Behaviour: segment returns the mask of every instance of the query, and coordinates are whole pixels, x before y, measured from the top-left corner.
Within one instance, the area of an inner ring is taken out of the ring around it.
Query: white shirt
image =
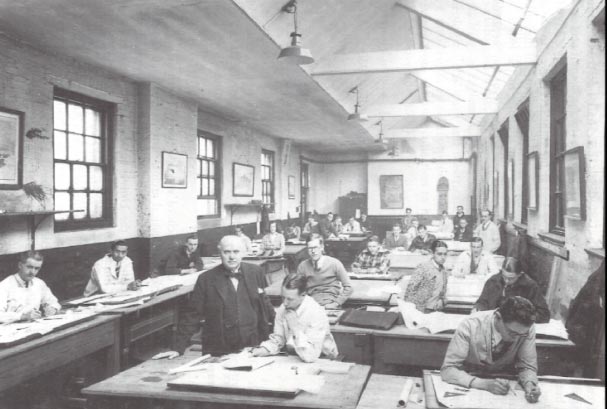
[[[34,277],[28,284],[20,278],[18,274],[14,274],[5,278],[0,284],[0,323],[6,323],[20,320],[22,313],[29,310],[36,309],[41,310],[46,314],[46,309],[50,307],[59,310],[61,307],[57,299],[45,283],[41,279]]]
[[[483,251],[479,257],[476,273],[478,275],[493,275],[499,273],[500,269],[495,260],[493,255]],[[461,253],[458,257],[451,274],[456,277],[463,277],[470,274],[471,254],[471,250],[468,250]]]
[[[474,234],[475,237],[480,237],[483,241],[483,245],[485,250],[489,253],[494,253],[499,247],[501,243],[500,235],[498,226],[494,223],[489,220],[486,224],[481,224],[475,229]]]
[[[324,308],[322,307],[309,296],[305,295],[303,300],[299,307],[293,312],[296,314],[301,331],[296,335],[289,326],[286,318],[287,310],[283,304],[277,309],[276,314],[273,334],[270,335],[269,340],[262,342],[260,346],[266,348],[273,355],[278,354],[285,345],[293,349],[304,362],[312,362],[319,358],[322,353],[329,358],[335,358],[339,354],[333,337],[330,331],[330,325]]]
[[[359,233],[361,232],[361,227],[359,222],[355,220],[351,221],[349,221],[345,226],[345,230],[346,232]]]
[[[127,285],[135,280],[132,263],[132,261],[129,257],[125,257],[120,263],[120,270],[118,276],[116,273],[117,262],[108,254],[96,262],[93,267],[91,273],[91,277],[85,289],[84,294],[85,297],[98,293],[105,293],[112,294],[127,290]]]
[[[453,221],[449,218],[445,218],[447,219],[442,219],[437,231],[443,233],[453,233],[454,227]]]

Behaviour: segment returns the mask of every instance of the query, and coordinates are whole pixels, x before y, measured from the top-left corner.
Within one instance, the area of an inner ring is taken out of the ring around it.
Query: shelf
[[[233,216],[237,209],[242,208],[254,208],[259,210],[260,211],[263,206],[273,206],[273,203],[234,203],[230,204],[224,204],[224,207],[230,210],[230,225],[234,224],[233,223]]]
[[[39,211],[17,212],[0,212],[0,218],[17,217],[25,217],[27,220],[30,233],[30,248],[35,251],[35,236],[37,229],[42,222],[50,215],[81,212],[85,210],[66,210],[62,211],[48,210],[43,210]],[[42,216],[37,222],[36,221],[36,216]]]

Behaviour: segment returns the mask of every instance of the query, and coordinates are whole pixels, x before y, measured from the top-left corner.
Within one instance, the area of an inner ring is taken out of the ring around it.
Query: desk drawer
[[[373,347],[371,334],[359,333],[348,333],[332,332],[338,349],[339,354],[344,356],[344,361],[350,362],[354,362],[358,364],[371,365],[372,361]]]
[[[178,320],[178,313],[176,309],[171,309],[157,312],[153,315],[150,315],[133,320],[133,322],[127,330],[127,344],[152,334],[165,328],[177,324]]]
[[[422,367],[425,369],[439,369],[442,364],[445,355],[449,340],[437,340],[418,338],[392,337],[385,337],[374,335],[374,367],[380,368],[386,365],[401,365]]]

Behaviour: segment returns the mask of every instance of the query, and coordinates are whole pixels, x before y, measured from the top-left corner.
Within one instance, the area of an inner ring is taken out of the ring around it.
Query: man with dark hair
[[[269,231],[263,236],[262,241],[263,254],[266,256],[276,256],[280,255],[284,252],[285,246],[285,239],[283,234],[277,231],[277,225],[276,221],[271,221],[269,225]]]
[[[324,242],[322,236],[314,234],[309,237],[307,244],[309,259],[302,261],[297,268],[297,274],[303,275],[307,277],[307,294],[311,296],[316,302],[327,309],[334,309],[338,308],[346,301],[353,291],[348,275],[342,263],[337,259],[323,254],[324,246]]]
[[[424,313],[443,310],[445,302],[445,297],[448,275],[444,267],[448,251],[446,243],[440,240],[436,240],[431,244],[432,258],[429,260],[419,265],[415,270],[407,286],[404,296],[404,300],[415,304],[416,308]]]
[[[360,226],[362,233],[371,231],[370,224],[368,220],[368,215],[364,213],[362,213],[360,219]]]
[[[36,277],[42,266],[43,260],[43,256],[37,251],[30,250],[20,254],[17,273],[6,277],[0,284],[0,323],[6,323],[23,320],[24,321],[31,321],[46,316],[50,316],[56,314],[61,308],[56,298],[46,284],[40,279]]]
[[[390,266],[389,251],[382,250],[377,236],[371,236],[367,242],[367,248],[361,251],[356,258],[352,265],[353,272],[372,273],[386,274]]]
[[[164,271],[165,274],[169,275],[188,274],[203,270],[203,262],[198,247],[198,239],[197,235],[191,235],[186,238],[186,243],[173,251],[167,259]]]
[[[459,225],[460,220],[465,219],[465,215],[464,213],[463,206],[459,205],[456,208],[456,213],[453,219],[453,223],[456,228],[460,225],[460,223]]]
[[[492,310],[496,308],[504,298],[512,296],[520,296],[525,298],[531,302],[535,307],[537,312],[537,317],[536,322],[541,323],[549,322],[550,318],[550,311],[537,283],[520,269],[520,263],[515,257],[507,257],[504,261],[500,272],[487,279],[480,296],[471,312],[479,311]]]
[[[448,234],[453,234],[454,228],[454,224],[450,217],[449,217],[448,213],[445,209],[442,213],[441,223],[437,231],[441,233]]]
[[[331,237],[335,237],[337,235],[333,221],[334,217],[333,213],[329,212],[326,216],[326,218],[320,221],[319,226],[320,233],[325,240]]]
[[[501,395],[507,394],[510,388],[508,380],[494,379],[490,375],[512,371],[516,373],[520,384],[525,392],[525,398],[532,403],[537,402],[541,393],[537,377],[537,357],[535,341],[535,308],[530,301],[522,297],[515,296],[505,298],[497,310],[485,311],[472,315],[461,322],[449,344],[441,370],[441,376],[444,381],[465,387],[486,390],[494,394]],[[474,377],[470,372],[479,373]]]
[[[431,244],[437,239],[434,235],[427,232],[427,227],[421,223],[417,228],[418,234],[413,240],[410,245],[408,250],[412,252],[416,251],[422,254],[430,254],[431,250]]]
[[[392,228],[391,234],[387,234],[384,240],[383,244],[384,248],[388,249],[388,250],[397,248],[408,249],[408,244],[407,237],[401,233],[401,224],[395,223]]]
[[[488,253],[483,250],[483,240],[479,237],[475,237],[470,244],[470,250],[463,251],[458,257],[451,274],[456,277],[464,277],[468,275],[476,275],[481,276],[498,274],[500,270],[493,255]]]
[[[495,253],[501,244],[501,240],[499,231],[499,227],[491,220],[491,213],[488,209],[483,209],[480,214],[481,218],[481,223],[477,227],[473,233],[474,237],[482,237],[486,251],[490,253]]]
[[[468,242],[472,241],[473,237],[473,233],[471,228],[468,224],[467,218],[461,218],[455,226],[456,226],[453,232],[455,241]]]
[[[337,346],[331,333],[329,321],[324,308],[314,301],[310,296],[306,295],[307,279],[304,275],[295,274],[286,276],[282,284],[282,305],[277,309],[273,332],[268,339],[252,350],[253,356],[261,356],[276,355],[285,347],[289,353],[296,353],[305,362],[312,362],[323,356],[327,358],[335,358],[338,354]]]
[[[128,290],[134,290],[138,289],[140,285],[140,281],[135,279],[133,268],[132,261],[127,255],[128,249],[126,242],[122,240],[118,240],[111,244],[110,252],[96,262],[93,267],[91,272],[90,279],[84,291],[85,297],[99,293],[106,293],[110,294]]]
[[[412,221],[414,217],[412,214],[412,209],[410,208],[406,208],[405,211],[405,216],[402,218],[401,223],[403,231],[407,232],[410,227],[411,227]]]

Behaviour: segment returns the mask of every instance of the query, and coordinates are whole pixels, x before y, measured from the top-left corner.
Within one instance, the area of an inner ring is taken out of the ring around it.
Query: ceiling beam
[[[376,52],[334,55],[318,62],[313,69],[312,75],[331,75],[365,73],[398,72],[405,72],[415,70],[422,70],[484,67],[506,65],[512,66],[521,65],[534,65],[537,61],[537,53],[535,43],[524,43],[514,47],[488,46],[459,47],[434,49]]]
[[[415,128],[393,129],[386,130],[383,138],[390,139],[425,138],[440,137],[472,137],[481,135],[481,128],[474,126],[467,127],[441,128]]]
[[[512,37],[513,26],[502,22],[498,19],[492,16],[452,0],[435,0],[431,1],[423,0],[399,0],[396,4],[412,12],[469,39],[485,45],[498,43],[503,43],[511,41],[514,37]]]
[[[498,104],[497,100],[491,99],[478,99],[465,102],[430,102],[402,104],[386,104],[370,106],[363,112],[369,117],[395,117],[418,116],[432,116],[470,114],[486,114],[498,112]]]
[[[408,13],[413,33],[412,33],[414,45],[415,49],[423,49],[424,47],[423,41],[422,26],[421,16],[412,13]],[[424,82],[418,78],[416,78],[420,99],[422,102],[427,101],[426,91]]]

